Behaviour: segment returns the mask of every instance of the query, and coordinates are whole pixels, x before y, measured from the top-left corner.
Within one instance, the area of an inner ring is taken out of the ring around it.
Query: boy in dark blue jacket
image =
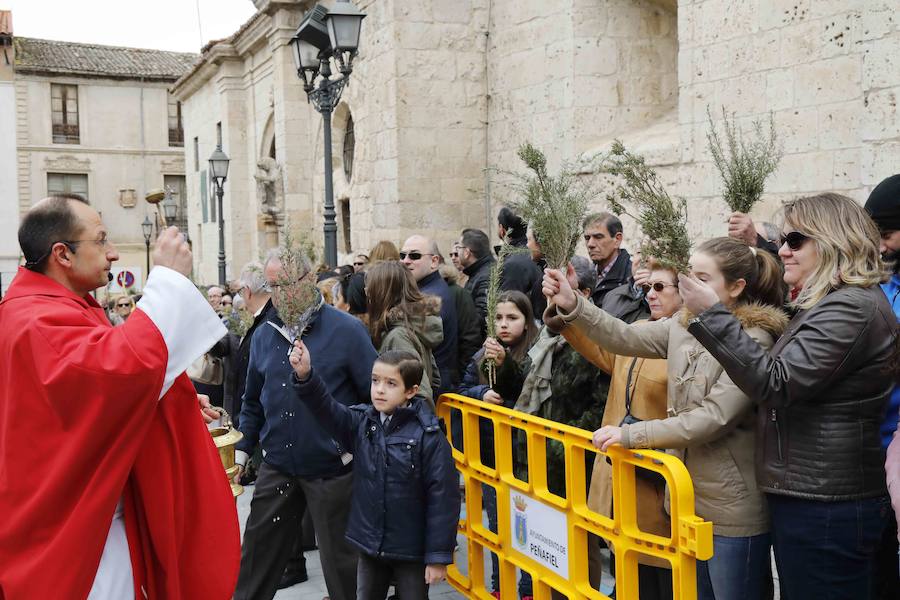
[[[392,580],[400,600],[420,600],[426,596],[427,585],[445,579],[447,565],[452,563],[460,508],[459,478],[452,459],[450,446],[437,419],[422,396],[417,395],[424,368],[416,355],[403,351],[386,351],[373,364],[371,383],[371,403],[347,407],[332,399],[321,379],[312,371],[309,350],[298,340],[289,358],[294,371],[293,384],[298,400],[303,402],[337,441],[355,455],[352,502],[345,538],[361,552],[357,574],[357,600],[384,600]]]

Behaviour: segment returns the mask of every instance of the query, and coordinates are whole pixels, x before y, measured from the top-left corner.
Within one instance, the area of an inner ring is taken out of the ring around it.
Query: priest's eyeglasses
[[[110,246],[110,242],[105,234],[98,239],[74,240],[61,240],[55,243],[64,243],[71,251],[75,251],[72,246],[81,243],[93,243],[98,245],[101,249],[105,249]],[[52,247],[54,244],[51,244],[51,249]]]
[[[33,261],[27,261],[24,266],[28,269],[32,270],[46,260],[52,252],[52,248],[58,243],[64,244],[72,253],[76,252],[75,245],[82,243],[87,243],[91,242],[98,245],[103,250],[107,249],[111,244],[105,233],[98,239],[74,240],[59,240],[51,243],[49,249],[37,259]]]

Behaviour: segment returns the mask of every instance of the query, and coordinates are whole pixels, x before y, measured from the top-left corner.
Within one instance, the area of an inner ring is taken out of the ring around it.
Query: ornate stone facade
[[[723,106],[745,130],[754,119],[774,117],[786,154],[755,216],[768,221],[783,199],[832,189],[863,201],[871,187],[900,166],[900,120],[895,103],[900,89],[900,22],[894,2],[882,0],[356,0],[366,13],[361,48],[352,77],[333,119],[335,199],[338,211],[339,251],[369,247],[381,238],[400,242],[414,230],[435,236],[444,250],[464,226],[478,226],[494,234],[494,217],[507,192],[492,182],[493,171],[518,169],[515,148],[526,139],[546,151],[553,165],[606,150],[614,137],[647,156],[674,192],[688,199],[692,229],[700,237],[724,234],[726,209],[718,197],[720,185],[706,147],[707,108],[720,117]],[[191,175],[192,138],[197,138],[202,164],[212,150],[219,121],[232,164],[225,201],[227,251],[233,271],[273,242],[271,203],[260,203],[256,176],[260,160],[273,157],[280,169],[285,219],[321,244],[323,177],[321,117],[307,102],[290,57],[288,43],[310,0],[255,0],[259,13],[231,38],[208,46],[199,65],[176,84],[174,92],[184,102],[191,220],[203,243],[198,272],[209,281],[214,276],[217,241],[214,222],[202,218],[200,174]],[[355,144],[351,179],[343,165],[343,132],[352,117]]]

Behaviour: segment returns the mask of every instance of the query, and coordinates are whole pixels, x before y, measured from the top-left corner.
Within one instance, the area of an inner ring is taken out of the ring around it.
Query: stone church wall
[[[746,131],[753,120],[773,117],[785,149],[783,161],[754,217],[770,221],[783,199],[832,190],[863,200],[873,186],[900,166],[900,121],[896,106],[900,83],[900,18],[892,0],[357,0],[366,13],[360,55],[333,119],[335,192],[340,253],[367,248],[382,238],[399,243],[413,231],[434,235],[444,251],[464,226],[478,226],[494,234],[494,216],[507,195],[494,172],[520,168],[514,150],[527,139],[546,151],[554,168],[566,161],[605,152],[615,137],[647,157],[673,192],[688,198],[692,230],[698,238],[725,234],[726,207],[719,199],[720,184],[707,150],[707,108],[719,122],[723,105]],[[211,127],[221,118],[230,156],[239,160],[228,181],[237,202],[226,210],[228,254],[237,264],[272,244],[259,220],[254,171],[273,137],[282,173],[284,217],[321,243],[323,189],[322,118],[308,103],[292,64],[287,44],[310,1],[256,1],[267,13],[223,47],[207,52],[206,65],[178,85],[187,108],[185,155],[189,155],[194,126],[202,128],[201,162],[209,155]],[[345,129],[352,116],[356,140],[351,179],[344,174],[343,154]],[[203,274],[214,273],[216,232],[204,224]],[[343,211],[349,210],[350,241],[345,240]],[[626,218],[627,235],[633,243],[636,233]],[[593,208],[606,208],[602,197]]]

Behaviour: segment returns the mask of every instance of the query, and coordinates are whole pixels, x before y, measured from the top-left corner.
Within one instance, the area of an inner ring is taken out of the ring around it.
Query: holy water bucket
[[[243,434],[239,431],[233,428],[230,417],[226,411],[219,407],[212,407],[222,414],[222,426],[212,428],[209,430],[218,451],[224,467],[226,477],[232,489],[233,496],[236,497],[243,493],[243,487],[239,484],[232,481],[239,470],[239,466],[235,464],[235,444],[243,438]]]

